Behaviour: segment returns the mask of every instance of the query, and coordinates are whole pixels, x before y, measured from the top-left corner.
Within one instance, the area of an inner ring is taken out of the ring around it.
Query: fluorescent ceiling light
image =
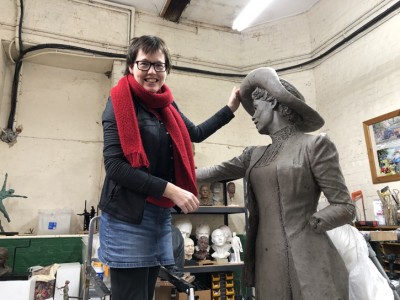
[[[273,0],[251,0],[244,9],[234,21],[232,27],[232,28],[236,30],[241,31],[249,26],[262,12],[272,1]]]

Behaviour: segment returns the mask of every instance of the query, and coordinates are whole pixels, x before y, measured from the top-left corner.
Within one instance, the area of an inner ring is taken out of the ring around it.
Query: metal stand
[[[97,275],[97,274],[92,266],[92,259],[93,237],[94,233],[95,225],[99,220],[101,216],[96,216],[91,219],[89,226],[89,230],[87,252],[86,259],[84,263],[84,276],[83,280],[84,284],[83,289],[83,300],[89,300],[89,288],[91,282],[96,293],[98,298],[103,298],[106,296],[110,296],[113,294],[111,292],[101,279]],[[194,286],[186,281],[174,275],[169,271],[165,267],[161,266],[159,276],[163,279],[168,281],[175,286],[178,291],[186,293],[188,296],[188,300],[195,300]]]
[[[387,281],[390,287],[393,291],[394,297],[395,300],[400,300],[400,298],[397,292],[395,287],[391,282],[391,281],[384,270],[378,259],[377,259],[375,251],[372,248],[369,242],[369,236],[367,236],[363,235],[366,241],[368,249],[369,255],[369,257],[372,261],[379,271]]]
[[[191,284],[181,278],[178,277],[174,275],[164,267],[162,265],[159,272],[159,276],[163,279],[168,281],[173,285],[174,285],[179,292],[183,292],[187,294],[188,296],[188,300],[195,300],[194,285]]]
[[[89,224],[89,230],[87,251],[86,260],[84,264],[83,293],[83,300],[89,300],[89,291],[90,283],[92,283],[98,297],[103,298],[106,296],[111,295],[111,292],[101,279],[97,275],[97,274],[92,266],[92,258],[93,238],[95,225],[97,221],[101,217],[97,216],[92,218]]]

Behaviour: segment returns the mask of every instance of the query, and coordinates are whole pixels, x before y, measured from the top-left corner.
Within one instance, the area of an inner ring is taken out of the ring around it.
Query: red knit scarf
[[[197,195],[197,191],[195,177],[195,171],[193,153],[190,137],[186,127],[179,113],[172,104],[173,100],[171,90],[164,84],[159,93],[151,93],[144,89],[134,78],[132,74],[129,74],[120,79],[118,83],[111,91],[112,102],[116,119],[117,126],[123,152],[132,167],[137,168],[144,167],[149,168],[149,163],[142,142],[134,105],[131,92],[133,93],[139,101],[145,105],[147,109],[158,117],[165,125],[172,139],[176,185]],[[159,200],[149,197],[147,200],[157,205],[165,207],[171,207],[175,205],[170,199],[163,197]]]

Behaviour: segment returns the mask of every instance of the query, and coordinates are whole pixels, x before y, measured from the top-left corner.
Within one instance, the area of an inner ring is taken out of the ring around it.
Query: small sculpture
[[[201,206],[212,206],[213,204],[210,198],[210,191],[208,186],[206,185],[201,185],[199,191],[200,191],[199,196],[200,207]]]
[[[14,194],[15,191],[12,189],[6,190],[6,184],[8,176],[7,172],[5,175],[5,179],[1,190],[0,193],[0,210],[9,223],[10,221],[10,219],[5,207],[3,203],[3,200],[10,197],[14,197],[27,198],[27,196],[15,195]],[[4,232],[4,229],[3,231],[1,226],[0,228],[1,232]]]
[[[235,200],[234,196],[235,196],[236,187],[234,182],[229,182],[227,185],[227,189],[229,204],[231,206],[237,206],[237,204],[235,204]]]
[[[241,262],[240,252],[243,252],[243,250],[240,238],[236,235],[236,232],[232,232],[233,235],[231,243],[233,251],[233,255],[234,253],[233,260],[230,262],[239,263]]]
[[[195,251],[193,255],[194,257],[195,258],[200,261],[204,260],[208,260],[210,258],[209,255],[209,248],[210,250],[209,242],[209,238],[205,236],[200,236],[195,247]]]
[[[57,288],[60,289],[64,290],[63,291],[63,300],[68,300],[69,298],[69,285],[70,281],[68,280],[66,280],[65,283],[65,285],[61,287]]]
[[[188,219],[179,219],[181,220],[177,220],[174,225],[179,229],[182,234],[183,238],[189,238],[191,234],[192,230],[192,224],[190,220]]]
[[[212,244],[211,248],[215,251],[211,255],[213,258],[218,259],[225,259],[229,257],[230,256],[230,252],[229,251],[231,247],[231,245],[226,241],[226,237],[224,233],[221,229],[215,229],[212,233],[211,238],[212,236]]]
[[[192,260],[192,257],[194,253],[194,241],[190,238],[185,238],[184,243],[185,260]]]
[[[4,247],[0,247],[0,277],[4,275],[12,272],[12,269],[6,265],[6,263],[8,259],[8,249]]]
[[[226,225],[222,225],[218,227],[219,230],[220,228],[223,232],[225,236],[227,244],[228,243],[230,243],[232,239],[232,232],[230,228],[228,228],[230,227]]]
[[[88,212],[86,208],[87,202],[87,200],[85,200],[85,203],[84,212],[80,214],[78,214],[76,215],[84,216],[83,229],[83,231],[85,231],[89,230],[89,226],[91,218],[91,213]]]
[[[219,206],[224,205],[222,197],[222,183],[218,182],[213,182],[210,186],[211,191],[212,193],[212,197],[213,205]]]
[[[195,232],[196,238],[196,239],[200,239],[200,237],[207,237],[205,238],[209,239],[210,233],[210,226],[206,224],[199,224],[196,228]]]

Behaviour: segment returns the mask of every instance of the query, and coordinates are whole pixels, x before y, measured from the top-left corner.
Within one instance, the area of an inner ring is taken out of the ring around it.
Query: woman
[[[320,299],[348,299],[348,272],[338,252],[328,237],[326,231],[351,222],[354,216],[354,209],[340,169],[336,148],[326,135],[310,135],[305,133],[317,130],[323,126],[324,122],[320,115],[305,103],[304,98],[292,85],[280,78],[272,68],[260,68],[249,73],[241,84],[240,91],[242,105],[251,116],[259,133],[269,135],[272,140],[272,145],[246,148],[242,155],[219,165],[196,170],[197,180],[206,182],[231,179],[246,178],[248,185],[249,226],[246,239],[245,266],[244,275],[246,285],[256,287],[256,299],[284,299],[297,300]],[[331,204],[322,210],[316,211],[321,190]]]
[[[102,210],[100,229],[100,242],[99,257],[103,263],[110,266],[113,300],[141,300],[152,299],[160,265],[174,265],[172,244],[170,207],[176,206],[186,214],[194,211],[199,207],[195,178],[193,154],[191,142],[201,142],[232,119],[240,103],[237,88],[233,89],[227,105],[206,121],[197,127],[180,112],[165,81],[171,67],[171,60],[168,48],[162,39],[154,36],[142,36],[134,39],[128,48],[125,75],[111,91],[111,96],[103,114],[104,148],[103,152],[106,175],[99,206]]]

